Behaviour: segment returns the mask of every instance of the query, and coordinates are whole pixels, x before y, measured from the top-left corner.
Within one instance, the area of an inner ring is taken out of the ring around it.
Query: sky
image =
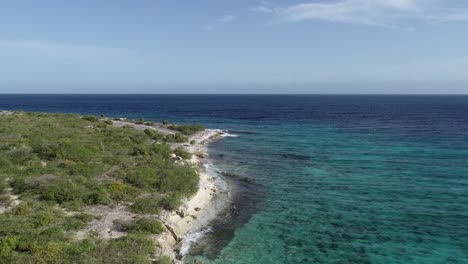
[[[199,0],[195,1],[169,0],[83,0],[77,1],[29,0],[1,0],[0,5],[0,93],[459,93],[468,93],[468,0],[273,0],[269,1],[241,0]]]

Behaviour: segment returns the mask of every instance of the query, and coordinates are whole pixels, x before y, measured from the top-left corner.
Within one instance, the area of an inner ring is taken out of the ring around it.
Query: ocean
[[[211,231],[195,243],[186,259],[189,264],[196,258],[204,263],[454,263],[468,263],[468,96],[289,95],[0,95],[0,109],[105,115],[115,117],[143,118],[148,121],[168,120],[186,123],[199,123],[208,127],[228,130],[234,137],[226,137],[211,144],[209,148],[213,167],[217,172],[235,185],[234,204],[211,225]]]

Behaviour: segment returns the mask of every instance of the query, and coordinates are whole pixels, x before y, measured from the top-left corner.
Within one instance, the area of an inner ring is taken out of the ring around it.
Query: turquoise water
[[[192,263],[195,258],[205,263],[468,263],[468,96],[146,96],[62,96],[51,96],[15,96],[0,98],[0,108],[22,110],[104,114],[112,116],[143,117],[147,120],[171,119],[176,121],[202,123],[210,127],[227,129],[239,137],[222,139],[209,145],[213,164],[235,188],[235,203],[213,223],[212,230],[195,245],[185,262]]]
[[[216,164],[229,172],[251,176],[266,192],[256,212],[246,224],[236,230],[234,237],[214,259],[208,259],[197,256],[204,263],[466,263],[468,259],[468,228],[467,163],[468,151],[464,142],[452,147],[430,143],[396,140],[396,136],[368,135],[359,135],[334,129],[298,125],[285,128],[270,127],[249,139],[229,139],[213,144],[213,154],[222,153],[224,158]],[[243,149],[247,144],[252,148]]]

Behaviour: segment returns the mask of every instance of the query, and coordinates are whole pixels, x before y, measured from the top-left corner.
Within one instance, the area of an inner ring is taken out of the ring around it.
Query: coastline
[[[228,136],[223,131],[215,129],[206,129],[190,138],[198,143],[193,145],[180,144],[184,149],[193,154],[192,158],[189,162],[193,165],[198,167],[199,177],[199,188],[196,194],[189,198],[185,199],[177,211],[165,211],[160,214],[160,219],[169,230],[155,239],[160,246],[158,254],[170,256],[176,263],[183,263],[183,258],[189,251],[192,243],[205,233],[210,231],[209,224],[229,203],[229,188],[226,182],[218,175],[209,169],[208,144],[213,141]]]
[[[147,216],[155,218],[161,221],[168,231],[158,235],[151,235],[151,239],[156,243],[157,247],[153,254],[158,257],[166,256],[170,257],[174,263],[182,263],[184,256],[188,254],[192,243],[204,233],[209,231],[209,225],[229,203],[230,189],[227,183],[216,173],[210,167],[210,161],[208,157],[208,144],[213,141],[230,135],[218,129],[205,129],[188,137],[190,143],[170,143],[171,149],[182,148],[193,155],[190,160],[185,160],[173,153],[171,157],[173,162],[192,166],[197,170],[199,177],[197,192],[192,196],[182,200],[182,204],[177,210],[171,211],[164,210],[157,215],[148,213]],[[78,241],[94,234],[105,240],[115,239],[127,235],[127,231],[120,230],[114,225],[115,220],[133,221],[138,215],[128,210],[128,204],[118,204],[117,206],[99,205],[90,206],[86,208],[87,213],[96,217],[83,228],[77,230],[72,239]],[[111,126],[119,128],[124,127],[130,127],[137,130],[155,130],[165,135],[177,133],[158,124],[149,125],[129,122],[126,118],[115,119],[101,118],[100,121],[112,120]],[[19,196],[13,194],[11,188],[6,191],[12,201],[10,206],[0,206],[0,214],[5,212],[15,207],[20,203]],[[22,114],[21,112],[5,111],[0,111],[0,115]],[[64,209],[64,213],[69,216],[79,213]],[[154,141],[150,144],[159,144]],[[90,125],[85,128],[92,128]]]

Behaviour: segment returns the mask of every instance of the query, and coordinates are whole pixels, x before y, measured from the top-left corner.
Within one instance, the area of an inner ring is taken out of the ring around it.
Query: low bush
[[[57,142],[53,141],[40,140],[40,142],[33,142],[32,145],[33,151],[42,159],[50,160],[56,158],[60,148],[59,144]]]
[[[149,151],[152,155],[165,159],[169,159],[172,152],[172,151],[169,145],[167,144],[153,144],[149,147]]]
[[[194,194],[198,189],[198,185],[199,177],[197,173],[189,166],[176,166],[176,169],[168,169],[164,171],[161,175],[161,179],[160,184],[158,189],[162,192],[167,193],[179,193],[183,194],[187,196]]]
[[[168,256],[163,256],[159,257],[156,261],[155,264],[172,264],[172,261],[170,257]]]
[[[192,158],[192,154],[184,149],[185,148],[179,147],[174,150],[174,154],[175,154],[180,157],[184,159],[190,159]]]
[[[170,143],[180,143],[187,142],[189,138],[180,133],[175,133],[177,134],[169,134],[164,138],[165,142]]]
[[[39,177],[32,177],[15,179],[11,184],[14,189],[17,193],[29,195],[37,195],[42,200],[55,202],[69,208],[77,209],[85,205],[100,204],[105,204],[109,202],[109,198],[105,189],[102,185],[84,177],[78,177],[74,178],[66,177],[61,177],[53,175],[43,175]]]
[[[100,263],[107,264],[116,263],[149,264],[150,262],[149,258],[150,254],[154,253],[156,246],[152,239],[146,235],[140,234],[132,234],[117,239],[106,241],[100,241],[96,243],[93,250],[85,258],[89,261],[81,260],[76,263]]]
[[[168,128],[172,130],[178,131],[185,135],[192,135],[199,132],[203,131],[205,129],[203,126],[199,125],[172,125],[168,127]]]
[[[0,260],[8,257],[9,256],[17,249],[19,241],[18,237],[14,236],[6,236],[0,238]]]
[[[95,116],[83,116],[82,119],[92,122],[97,122],[99,119]]]
[[[11,199],[9,194],[1,194],[0,192],[0,205],[5,206],[9,206],[11,203]]]
[[[158,141],[163,139],[164,137],[165,136],[161,133],[153,129],[146,129],[145,128],[144,133],[147,135],[152,139]]]
[[[33,209],[30,202],[23,202],[11,210],[11,213],[12,215],[21,216],[30,214],[33,210]]]
[[[153,218],[149,217],[142,217],[137,220],[129,225],[128,228],[129,232],[147,233],[150,234],[159,234],[163,233],[165,229],[161,222]]]
[[[179,208],[182,204],[181,200],[182,196],[180,193],[171,193],[161,198],[161,199],[159,203],[161,207],[167,210],[175,210]]]
[[[132,206],[130,206],[130,210],[135,213],[150,214],[158,214],[160,211],[161,207],[160,202],[161,198],[158,196],[152,195],[144,197],[138,198]]]
[[[65,219],[65,221],[63,227],[66,230],[76,230],[84,228],[93,218],[93,216],[89,214],[83,213],[79,213],[71,216]]]
[[[156,248],[155,244],[148,235],[135,233],[130,235],[111,240],[105,240],[94,238],[89,238],[81,241],[64,243],[50,242],[35,244],[28,248],[30,255],[20,251],[16,254],[11,256],[8,262],[1,261],[7,258],[0,258],[0,263],[89,263],[112,264],[122,264],[126,263],[139,264],[151,264],[150,255],[153,254]],[[12,245],[15,246],[15,242],[13,239]]]
[[[107,188],[109,194],[112,199],[118,201],[130,201],[134,200],[134,198],[140,194],[140,193],[139,189],[124,183],[116,181],[110,183]]]
[[[9,151],[5,154],[8,155],[10,158],[11,162],[18,164],[22,164],[27,161],[29,161],[32,157],[33,153],[32,152],[33,149],[29,147],[21,147]]]
[[[153,195],[140,198],[136,200],[134,204],[130,207],[131,211],[135,213],[148,214],[158,214],[161,209],[170,210],[172,211],[178,209],[182,204],[181,198],[184,196],[180,193],[176,192],[171,192],[173,193],[168,193],[164,195]]]
[[[158,177],[157,172],[158,172],[158,168],[153,167],[149,166],[145,167],[139,167],[134,169],[127,175],[126,180],[129,183],[139,188],[150,189],[154,189],[159,188],[160,184],[160,177]]]

